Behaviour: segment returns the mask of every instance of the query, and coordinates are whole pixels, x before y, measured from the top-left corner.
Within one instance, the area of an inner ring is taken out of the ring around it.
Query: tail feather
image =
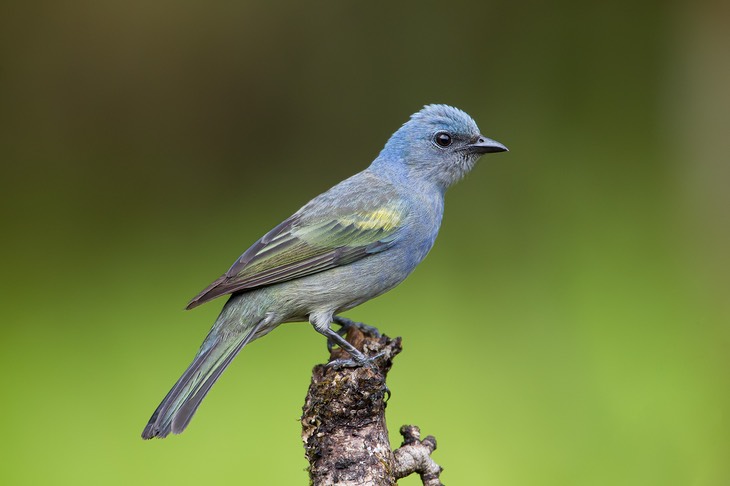
[[[204,346],[184,373],[168,393],[154,412],[142,433],[142,439],[165,438],[171,433],[179,434],[186,428],[203,399],[222,373],[244,346],[254,338],[258,329],[264,321],[261,321],[238,339],[225,339],[218,337],[209,344],[205,342]]]
[[[172,388],[163,399],[152,415],[142,434],[143,439],[149,439],[155,437],[165,438],[170,432],[169,427],[165,427],[166,418],[171,407],[180,400],[184,388],[190,386],[194,379],[195,374],[199,371],[211,352],[213,347],[207,350],[198,354],[183,374]]]

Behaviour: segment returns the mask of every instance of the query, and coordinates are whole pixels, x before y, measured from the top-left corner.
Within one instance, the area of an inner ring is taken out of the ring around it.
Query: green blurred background
[[[485,134],[510,146],[511,153],[485,157],[468,179],[450,191],[442,233],[431,255],[403,286],[347,314],[404,338],[404,351],[391,374],[388,418],[395,447],[399,425],[413,422],[440,441],[436,457],[448,485],[730,485],[729,274],[730,35],[728,3],[715,1],[515,2],[180,2],[164,1],[6,2],[0,9],[0,197],[2,201],[2,391],[0,484],[307,484],[298,420],[312,366],[326,358],[325,341],[306,324],[288,324],[245,350],[217,385],[184,435],[146,443],[138,437],[151,412],[188,364],[224,300],[185,313],[182,307],[262,234],[314,196],[367,165],[394,130],[425,103],[451,103],[471,113]]]

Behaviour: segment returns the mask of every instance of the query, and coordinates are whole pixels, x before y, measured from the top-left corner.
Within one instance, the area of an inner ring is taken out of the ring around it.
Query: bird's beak
[[[504,145],[494,140],[485,137],[480,135],[476,142],[471,144],[467,145],[466,149],[471,153],[481,154],[508,151],[508,148]]]

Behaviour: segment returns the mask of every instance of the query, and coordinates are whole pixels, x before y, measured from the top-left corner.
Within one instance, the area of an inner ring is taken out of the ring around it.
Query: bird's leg
[[[383,336],[376,327],[368,325],[364,323],[354,321],[345,317],[339,316],[333,316],[333,322],[341,326],[340,330],[337,332],[341,335],[347,331],[351,327],[355,327],[364,333],[379,338]]]
[[[315,319],[310,321],[317,332],[322,334],[328,339],[328,348],[331,350],[332,343],[338,345],[350,354],[351,359],[340,359],[331,361],[328,366],[339,368],[351,367],[370,366],[374,360],[382,355],[377,355],[373,357],[367,357],[339,334],[330,328],[328,319],[325,321]],[[322,322],[326,322],[323,326]]]
[[[361,322],[357,322],[345,317],[339,316],[333,316],[332,321],[342,327],[336,331],[343,338],[350,328],[355,327],[365,334],[369,334],[378,338],[382,337],[380,331],[375,327]],[[327,349],[331,352],[337,343],[328,338],[327,343]]]

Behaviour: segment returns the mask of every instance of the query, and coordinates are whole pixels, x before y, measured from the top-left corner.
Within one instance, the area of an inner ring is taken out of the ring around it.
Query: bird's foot
[[[382,337],[382,335],[376,327],[368,325],[364,323],[354,321],[345,317],[339,316],[333,316],[333,322],[341,326],[340,330],[338,332],[341,336],[347,332],[348,328],[353,327],[357,328],[364,333],[378,338]]]
[[[348,359],[339,359],[333,360],[327,363],[327,366],[335,370],[339,370],[347,368],[370,367],[375,367],[374,361],[381,357],[386,353],[380,353],[372,357],[368,357],[361,353],[357,355],[353,355],[353,357]]]

